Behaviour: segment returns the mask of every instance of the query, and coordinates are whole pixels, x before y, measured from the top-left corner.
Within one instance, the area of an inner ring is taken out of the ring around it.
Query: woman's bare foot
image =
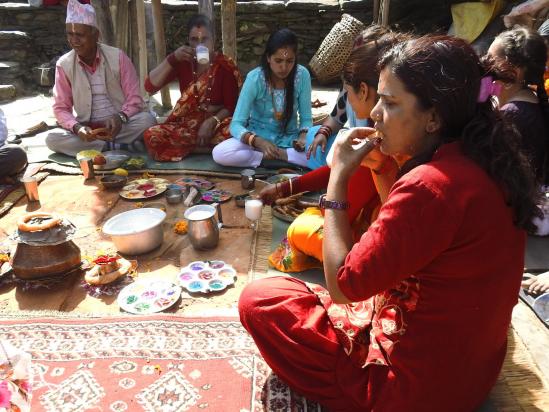
[[[523,279],[521,285],[524,290],[533,295],[542,294],[549,291],[549,272],[545,272],[538,275],[529,274],[529,273],[524,274]]]

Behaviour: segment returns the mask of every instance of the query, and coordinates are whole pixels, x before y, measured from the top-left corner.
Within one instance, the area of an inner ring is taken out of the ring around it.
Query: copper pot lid
[[[59,224],[53,227],[48,229],[30,232],[18,229],[10,238],[15,241],[32,246],[55,245],[63,243],[73,239],[77,229],[70,221],[65,218],[63,218]]]

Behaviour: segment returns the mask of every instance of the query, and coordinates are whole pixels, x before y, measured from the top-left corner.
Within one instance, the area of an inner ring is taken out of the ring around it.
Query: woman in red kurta
[[[489,100],[480,92],[482,76],[498,76],[498,67],[480,62],[473,49],[461,39],[439,36],[407,41],[393,48],[382,60],[378,93],[381,97],[371,114],[382,137],[381,147],[368,154],[363,149],[353,150],[353,144],[374,132],[371,128],[354,129],[347,139],[336,141],[326,200],[323,254],[327,288],[290,278],[271,278],[251,283],[242,293],[239,304],[241,320],[271,368],[295,390],[335,411],[472,411],[482,403],[496,379],[505,355],[507,331],[520,284],[524,257],[525,233],[535,212],[536,186],[526,158],[517,148],[517,132],[503,121]],[[383,205],[376,220],[354,246],[347,214],[348,181],[359,164],[382,171],[389,156],[400,166],[396,180],[389,173],[373,176]]]
[[[167,84],[177,79],[180,87],[181,96],[164,124],[153,126],[144,133],[144,141],[150,155],[157,161],[179,161],[198,147],[209,149],[230,137],[229,126],[237,101],[239,89],[243,83],[238,69],[232,60],[220,53],[210,52],[209,63],[201,64],[195,58],[197,45],[204,45],[211,51],[213,46],[211,21],[204,15],[195,15],[189,21],[189,45],[182,46],[172,53],[146,78],[145,88],[151,95]]]

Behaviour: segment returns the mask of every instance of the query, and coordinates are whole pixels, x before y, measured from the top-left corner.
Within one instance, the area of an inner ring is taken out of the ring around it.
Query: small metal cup
[[[181,189],[174,189],[176,188],[167,190],[166,195],[167,200],[169,204],[174,204],[178,203],[182,201],[183,193]]]
[[[255,171],[252,169],[245,169],[240,172],[241,178],[241,184],[242,188],[246,190],[253,189],[255,186]]]
[[[29,202],[39,201],[38,188],[38,182],[36,178],[34,177],[24,177],[20,179],[20,181],[25,184],[24,185],[27,197]]]
[[[79,162],[85,180],[92,179],[95,177],[94,169],[93,164],[93,159],[89,158],[81,158]]]

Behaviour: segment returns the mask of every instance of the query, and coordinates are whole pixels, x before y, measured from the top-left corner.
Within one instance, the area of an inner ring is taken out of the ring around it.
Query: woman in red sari
[[[217,144],[230,137],[229,126],[238,97],[239,89],[243,81],[237,67],[231,59],[220,53],[213,52],[213,29],[210,21],[205,15],[195,15],[188,21],[189,43],[180,47],[168,56],[161,64],[151,71],[145,82],[145,89],[152,94],[175,79],[179,81],[181,96],[165,123],[150,128],[144,134],[144,141],[150,156],[157,161],[179,161],[197,148],[205,148],[210,150]],[[198,62],[196,58],[196,49],[199,45],[207,47],[209,54],[208,62]]]

